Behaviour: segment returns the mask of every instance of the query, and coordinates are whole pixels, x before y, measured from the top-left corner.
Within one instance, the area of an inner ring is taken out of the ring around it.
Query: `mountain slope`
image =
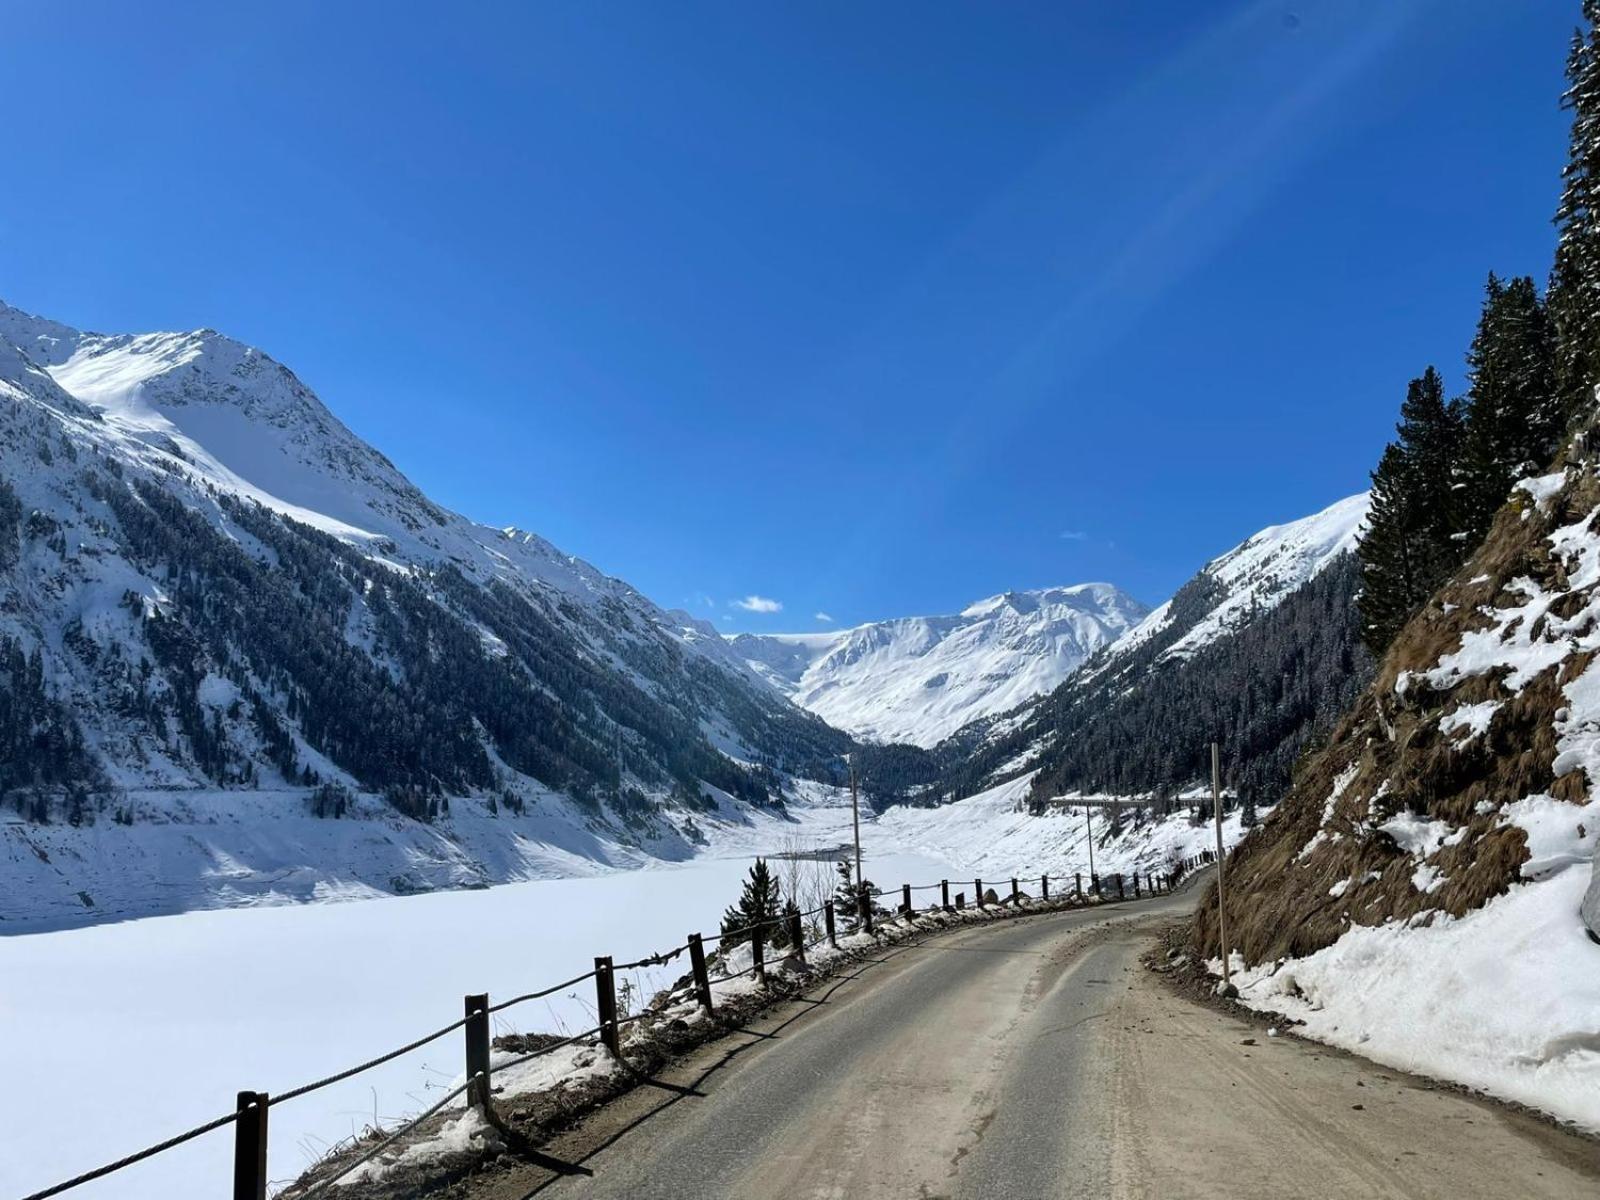
[[[1594,877],[1600,810],[1594,791],[1600,764],[1600,436],[1593,429],[1578,438],[1549,475],[1522,480],[1476,553],[1402,630],[1327,746],[1304,764],[1284,802],[1230,859],[1228,924],[1246,1000],[1306,1019],[1313,1034],[1394,1063],[1486,1088],[1600,1128],[1600,1049],[1593,1030],[1600,997],[1600,947],[1586,937],[1580,911]],[[1196,937],[1207,955],[1218,951],[1215,900],[1208,898],[1196,919]]]
[[[737,635],[730,645],[760,675],[799,704],[839,727],[866,738],[931,746],[975,719],[1008,710],[1055,687],[1092,653],[1120,637],[1149,612],[1146,607],[1110,584],[1090,583],[1067,587],[1006,593],[977,602],[955,616],[906,618],[872,623],[836,633],[788,635]]]
[[[1355,695],[1370,668],[1357,637],[1353,605],[1357,575],[1352,549],[1367,508],[1364,494],[1344,500],[1302,520],[1267,528],[1213,561],[1129,633],[1094,656],[1054,691],[1000,718],[971,725],[934,752],[933,761],[912,762],[885,754],[869,761],[885,782],[880,790],[904,797],[927,791],[965,796],[1026,772],[1034,772],[1030,798],[1035,807],[1054,797],[1079,793],[1169,797],[1203,780],[1208,743],[1215,737],[1240,750],[1228,767],[1227,785],[1266,806],[1287,786],[1290,768],[1307,741],[1326,729]]]
[[[89,853],[111,853],[128,823],[269,819],[293,811],[449,822],[455,805],[505,819],[502,841],[515,844],[537,830],[566,844],[649,842],[660,854],[683,854],[694,820],[780,802],[784,772],[831,773],[850,740],[763,687],[708,625],[658,608],[631,588],[525,532],[482,527],[431,502],[382,456],[349,432],[291,372],[260,352],[214,333],[90,336],[0,305],[0,670],[11,684],[0,708],[0,800],[29,824],[3,826],[12,839],[34,838],[48,821],[100,826]],[[438,846],[438,840],[410,829],[370,872],[405,872],[421,839],[485,877],[500,869]],[[460,878],[452,865],[407,886]],[[332,869],[307,849],[307,870]]]

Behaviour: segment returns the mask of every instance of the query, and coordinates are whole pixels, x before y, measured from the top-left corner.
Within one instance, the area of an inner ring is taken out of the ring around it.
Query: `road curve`
[[[555,1175],[530,1165],[480,1181],[468,1191],[474,1200],[816,1197],[901,1197],[1036,1200],[1046,1197],[1392,1197],[1593,1197],[1600,1193],[1600,1146],[1530,1118],[1321,1047],[1265,1035],[1259,1027],[1181,999],[1137,963],[1154,927],[1193,903],[1182,894],[1114,909],[1038,915],[889,948],[677,1064],[544,1147],[547,1154],[593,1171],[592,1176]]]

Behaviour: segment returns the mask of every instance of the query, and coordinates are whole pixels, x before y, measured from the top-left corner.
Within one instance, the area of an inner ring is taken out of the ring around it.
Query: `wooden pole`
[[[699,1002],[708,1014],[715,1012],[702,937],[699,933],[689,934],[688,941],[695,991]]]
[[[792,957],[802,965],[806,963],[803,925],[800,913],[796,911],[787,915],[788,934],[791,944],[790,949]]]
[[[268,1094],[244,1091],[237,1094],[237,1116],[235,1124],[234,1200],[266,1200]]]
[[[1042,900],[1048,902],[1050,897],[1049,886],[1049,876],[1046,874],[1041,876],[1041,890]]]
[[[913,912],[913,904],[911,892],[911,885],[907,884],[902,884],[902,909],[907,918],[910,918]]]
[[[974,880],[975,888],[976,900],[978,907],[982,908],[986,906],[986,901],[981,878]]]
[[[1086,839],[1088,846],[1089,868],[1091,879],[1095,878],[1096,874],[1094,866],[1093,847],[1092,824],[1090,813],[1090,805],[1086,801],[1085,806],[1086,832]]]
[[[602,1042],[614,1057],[620,1058],[620,1038],[617,1023],[617,1010],[612,956],[596,956],[594,960],[597,1003],[596,1008]]]
[[[951,910],[951,904],[948,880],[941,880],[941,907],[946,911]]]
[[[825,930],[830,946],[836,949],[838,945],[836,931],[834,903],[831,899],[825,902],[824,911]]]
[[[1221,950],[1224,989],[1231,989],[1230,966],[1230,949],[1227,934],[1225,904],[1224,865],[1223,858],[1224,852],[1220,795],[1220,752],[1218,743],[1212,742],[1211,747],[1214,821],[1217,849],[1217,881],[1219,938]]]
[[[464,996],[465,1036],[465,1055],[467,1079],[467,1105],[476,1109],[484,1115],[488,1114],[490,1101],[490,1028],[487,994]]]

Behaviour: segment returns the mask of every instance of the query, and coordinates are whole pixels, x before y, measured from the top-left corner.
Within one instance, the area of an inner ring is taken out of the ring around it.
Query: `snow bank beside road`
[[[1600,948],[1587,938],[1577,912],[1590,876],[1585,863],[1539,882],[1524,883],[1460,919],[1438,916],[1431,925],[1396,922],[1374,927],[1354,927],[1332,945],[1306,958],[1235,970],[1233,978],[1246,1005],[1285,1013],[1305,1022],[1304,1034],[1398,1068],[1464,1084],[1600,1132]]]

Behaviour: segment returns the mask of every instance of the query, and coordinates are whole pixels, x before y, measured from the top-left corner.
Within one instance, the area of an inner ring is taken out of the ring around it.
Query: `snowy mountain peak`
[[[1108,583],[1091,583],[1064,587],[1008,592],[976,602],[957,615],[892,619],[827,634],[737,635],[730,644],[756,675],[833,724],[864,737],[930,746],[975,719],[1007,710],[1055,687],[1093,652],[1114,641],[1146,615],[1147,607]]]
[[[1189,625],[1163,654],[1183,658],[1275,606],[1346,553],[1354,550],[1369,507],[1369,494],[1363,493],[1343,499],[1308,517],[1261,530],[1230,551],[1212,560],[1179,594],[1149,613],[1118,645],[1114,653],[1119,656],[1160,635],[1171,633],[1176,623]]]
[[[0,343],[9,343],[19,349],[33,362],[43,367],[54,365],[69,357],[83,336],[81,332],[63,324],[25,312],[0,301]]]
[[[1110,583],[1092,582],[1062,587],[1022,591],[1012,590],[975,602],[961,611],[960,616],[966,618],[994,617],[1004,609],[1026,617],[1047,608],[1072,608],[1086,612],[1095,612],[1118,608],[1130,602],[1143,613],[1147,609]]]

